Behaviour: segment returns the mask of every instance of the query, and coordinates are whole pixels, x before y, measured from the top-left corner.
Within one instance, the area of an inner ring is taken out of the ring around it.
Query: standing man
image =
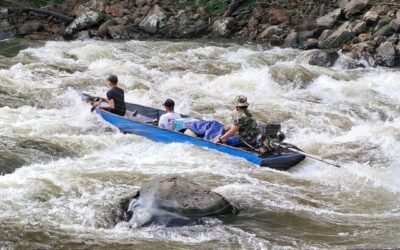
[[[165,108],[166,114],[164,114],[160,117],[158,126],[161,128],[167,129],[169,130],[173,130],[173,123],[175,119],[177,119],[181,118],[180,114],[175,113],[174,109],[175,103],[172,99],[167,99],[163,104],[163,105]]]
[[[225,134],[214,139],[213,143],[224,143],[230,138],[236,134],[243,142],[252,146],[257,146],[257,138],[260,134],[260,130],[257,125],[257,123],[252,114],[248,109],[249,104],[247,101],[247,97],[240,95],[236,97],[234,102],[235,106],[235,110],[233,114],[233,124],[225,127],[225,131],[227,131]]]
[[[103,101],[108,102],[109,105],[105,107],[98,105],[100,104],[96,104],[97,108],[105,110],[117,115],[124,116],[126,112],[125,102],[124,97],[124,90],[118,87],[118,77],[114,75],[110,75],[107,79],[108,83],[109,84],[111,88],[107,93],[107,99],[105,98],[101,98]]]

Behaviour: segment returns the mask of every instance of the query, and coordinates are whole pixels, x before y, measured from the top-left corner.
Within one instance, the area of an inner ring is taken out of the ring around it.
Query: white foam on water
[[[219,241],[222,247],[251,249],[304,247],[309,248],[327,246],[314,238],[325,233],[312,231],[313,236],[285,236],[285,230],[276,232],[273,223],[251,222],[261,220],[258,210],[268,214],[284,212],[291,216],[304,219],[311,224],[328,223],[342,229],[334,235],[347,234],[345,225],[351,225],[363,234],[353,236],[361,241],[375,236],[366,232],[369,222],[381,236],[386,230],[378,224],[385,222],[390,231],[398,229],[395,224],[386,221],[399,219],[400,211],[398,205],[400,186],[397,153],[400,149],[400,136],[398,72],[382,69],[367,69],[361,73],[339,69],[324,69],[304,64],[307,52],[277,49],[267,50],[257,47],[232,45],[222,46],[191,42],[127,42],[78,41],[74,42],[48,42],[42,47],[22,50],[16,58],[22,62],[0,71],[0,86],[28,95],[34,90],[35,95],[44,95],[57,105],[53,107],[23,106],[16,108],[0,107],[0,135],[18,138],[50,139],[63,145],[79,145],[77,157],[26,165],[11,174],[0,177],[0,208],[5,212],[0,214],[0,222],[12,219],[25,226],[50,228],[81,239],[89,239],[106,244],[124,241],[133,243],[148,239],[194,245]],[[79,95],[81,91],[104,96],[107,88],[105,80],[109,74],[117,74],[125,90],[127,101],[160,108],[165,98],[175,98],[177,111],[209,118],[216,117],[224,119],[230,115],[232,99],[238,94],[246,95],[256,114],[283,115],[283,126],[288,132],[288,141],[293,142],[307,152],[334,159],[343,167],[339,169],[308,159],[287,173],[259,168],[242,160],[191,145],[156,143],[134,135],[124,135],[89,111],[90,107],[80,101]],[[212,188],[246,209],[240,219],[256,211],[255,217],[239,225],[226,224],[221,220],[205,225],[179,229],[157,227],[130,229],[121,223],[114,227],[113,211],[121,199],[127,197],[149,178],[165,174],[180,174]],[[304,84],[297,77],[289,76],[273,80],[291,67],[299,74],[311,74],[310,83]],[[47,66],[49,71],[41,82],[39,71]],[[296,222],[287,221],[289,227],[302,229]],[[57,71],[54,64],[69,69]],[[387,241],[395,239],[388,234]]]

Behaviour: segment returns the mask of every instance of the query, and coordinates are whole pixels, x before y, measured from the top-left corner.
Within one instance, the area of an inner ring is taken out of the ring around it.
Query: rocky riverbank
[[[208,1],[172,0],[134,0],[118,1],[96,0],[86,1],[68,0],[57,6],[46,6],[41,8],[45,13],[26,8],[0,8],[0,40],[15,37],[22,37],[39,40],[60,39],[146,39],[151,37],[171,39],[194,38],[204,37],[211,38],[231,38],[273,46],[297,48],[306,50],[319,49],[313,55],[309,63],[321,66],[332,66],[339,56],[338,52],[349,59],[348,67],[382,66],[391,67],[400,67],[400,5],[397,1],[387,2],[368,0],[325,0],[289,1],[277,0],[266,3],[256,1],[234,0],[229,3],[225,1],[213,1],[221,5],[207,5]],[[52,15],[53,11],[72,18],[62,18]]]

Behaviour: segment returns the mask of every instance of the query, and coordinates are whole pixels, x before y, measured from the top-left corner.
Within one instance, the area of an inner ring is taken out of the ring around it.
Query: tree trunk
[[[232,0],[228,8],[225,12],[223,16],[224,18],[227,17],[231,16],[233,12],[239,8],[243,3],[247,1],[248,0]]]
[[[74,20],[73,18],[60,13],[48,10],[41,9],[28,6],[27,6],[20,2],[16,0],[4,0],[4,1],[15,5],[21,8],[26,11],[31,11],[36,13],[55,17],[66,22],[71,22]]]

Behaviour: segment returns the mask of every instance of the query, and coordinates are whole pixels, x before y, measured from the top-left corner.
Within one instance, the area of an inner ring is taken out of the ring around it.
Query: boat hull
[[[145,137],[157,142],[168,143],[189,143],[201,147],[217,151],[244,159],[258,166],[271,168],[281,170],[287,170],[304,160],[305,156],[297,153],[291,153],[287,152],[280,155],[272,155],[265,158],[261,158],[255,153],[220,144],[215,144],[212,142],[173,131],[163,129],[153,125],[131,120],[111,113],[106,111],[97,109],[96,111],[103,119],[119,129],[121,132],[134,134]],[[136,109],[144,109],[147,107],[136,105]],[[158,116],[160,116],[159,112],[152,112]],[[151,115],[148,117],[157,119],[159,117],[150,117]]]

